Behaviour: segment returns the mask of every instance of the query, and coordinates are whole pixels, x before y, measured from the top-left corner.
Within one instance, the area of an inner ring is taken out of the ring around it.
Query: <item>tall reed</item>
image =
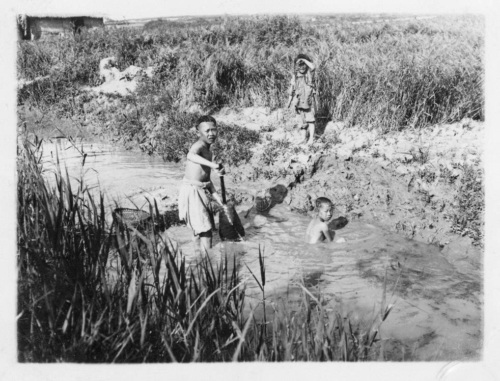
[[[238,279],[236,273],[227,274],[222,266],[212,265],[208,259],[200,263],[195,277],[179,251],[171,251],[168,244],[160,244],[158,236],[124,230],[116,223],[110,226],[106,219],[103,199],[95,200],[85,188],[73,189],[66,175],[56,170],[56,188],[49,187],[44,179],[39,150],[42,142],[26,143],[19,150],[18,219],[19,311],[20,317],[18,323],[20,361],[134,362],[151,361],[211,361],[229,359],[226,347],[214,352],[218,342],[225,342],[233,330],[231,321],[238,322],[244,295],[234,288]],[[222,295],[222,289],[234,290],[231,294]],[[160,267],[166,275],[159,278]],[[160,217],[158,213],[153,213],[155,219]]]
[[[287,311],[263,299],[263,304],[273,306],[275,312],[260,322],[245,313],[245,289],[235,257],[216,262],[208,256],[201,258],[199,262],[189,265],[183,255],[154,230],[126,228],[116,219],[112,223],[106,218],[103,195],[96,200],[81,181],[76,189],[72,187],[67,174],[59,168],[50,174],[44,172],[41,151],[42,141],[24,141],[18,148],[18,356],[20,362],[166,362],[221,361],[368,360],[375,359],[377,333],[370,328],[354,330],[342,319],[328,316],[320,303],[310,304],[310,292],[305,288],[301,313]],[[259,257],[262,292],[265,299],[265,255],[260,251]],[[160,225],[161,216],[155,204],[149,206],[153,226]],[[55,186],[49,186],[45,176],[55,176]]]

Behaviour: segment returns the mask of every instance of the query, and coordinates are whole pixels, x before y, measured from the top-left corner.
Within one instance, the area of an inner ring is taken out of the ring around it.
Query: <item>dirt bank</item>
[[[334,201],[337,215],[352,220],[378,221],[388,228],[414,240],[437,245],[461,271],[480,271],[484,205],[482,159],[484,124],[467,119],[455,124],[433,126],[425,129],[406,129],[402,131],[386,132],[376,128],[371,129],[318,120],[318,137],[313,146],[307,147],[298,144],[298,132],[292,111],[280,109],[274,111],[264,108],[247,108],[238,110],[225,109],[214,115],[219,122],[259,131],[261,136],[260,143],[253,147],[253,157],[249,163],[230,168],[226,183],[229,190],[234,192],[237,200],[246,203],[269,199],[273,188],[283,190],[286,204],[299,213],[312,214],[314,200],[322,195]],[[100,114],[98,109],[85,115],[85,120],[56,121],[52,116],[25,110],[28,127],[44,132],[44,136],[55,136],[63,133],[74,136],[100,136],[115,141],[118,137],[109,136],[108,123],[92,123]],[[160,188],[143,190],[130,197],[155,199],[162,210],[172,213],[176,210],[177,189]],[[127,147],[138,150],[139,142],[134,139],[122,141]],[[94,102],[116,102],[119,100],[97,97]]]
[[[375,220],[408,238],[438,246],[460,271],[480,271],[482,254],[481,244],[482,212],[484,206],[482,160],[484,125],[468,119],[456,124],[432,126],[426,129],[409,129],[399,132],[384,132],[375,128],[369,131],[358,126],[347,127],[341,123],[319,124],[320,135],[312,147],[301,146],[297,143],[298,135],[293,115],[285,110],[270,111],[263,107],[236,111],[224,110],[216,116],[218,121],[237,124],[243,127],[260,130],[263,136],[261,144],[254,148],[254,156],[249,164],[231,169],[228,182],[238,195],[262,196],[262,191],[281,184],[286,190],[285,202],[299,213],[313,213],[313,201],[323,195],[335,202],[337,215],[350,219]],[[473,230],[470,215],[479,213],[480,224]]]

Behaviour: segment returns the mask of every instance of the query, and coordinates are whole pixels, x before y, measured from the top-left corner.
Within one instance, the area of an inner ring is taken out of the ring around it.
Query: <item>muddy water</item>
[[[272,314],[272,304],[284,304],[293,311],[300,303],[302,292],[299,284],[303,284],[317,297],[321,296],[327,309],[350,318],[351,322],[368,325],[379,311],[385,288],[386,304],[395,304],[380,329],[386,359],[397,360],[432,361],[472,360],[480,358],[482,342],[482,288],[480,272],[462,273],[442,255],[437,247],[410,240],[373,223],[354,221],[335,231],[335,241],[343,237],[346,242],[311,245],[303,241],[309,218],[292,211],[283,203],[276,205],[264,213],[257,213],[253,207],[247,215],[249,206],[243,207],[239,214],[247,234],[245,243],[217,243],[211,253],[213,258],[222,258],[228,254],[230,264],[233,256],[237,259],[241,274],[245,280],[247,299],[252,306],[261,305],[262,297],[260,288],[247,268],[260,279],[260,269],[258,257],[259,246],[263,251],[265,260],[267,313]],[[174,227],[167,232],[169,238],[174,239],[188,258],[195,260],[194,252],[189,230],[184,227]],[[257,317],[262,318],[262,309],[257,309]]]
[[[316,296],[321,294],[327,309],[347,316],[355,323],[365,324],[380,308],[385,284],[387,302],[395,305],[381,328],[385,358],[393,360],[474,360],[480,358],[482,343],[482,284],[480,271],[460,272],[442,255],[437,247],[416,242],[393,233],[376,224],[363,221],[351,221],[344,227],[335,231],[335,239],[344,238],[346,242],[311,245],[302,242],[309,218],[291,211],[284,203],[278,203],[262,214],[247,205],[241,206],[238,212],[247,232],[246,243],[220,245],[216,240],[211,255],[217,258],[224,254],[235,255],[247,288],[247,301],[256,306],[261,300],[260,290],[244,263],[259,277],[258,247],[263,248],[266,268],[266,297],[270,303],[285,303],[292,309],[298,304],[302,293],[299,283],[303,283]],[[76,183],[83,173],[88,185],[105,190],[110,200],[127,201],[131,194],[140,195],[142,191],[157,187],[176,188],[182,175],[182,165],[166,163],[160,159],[126,151],[116,150],[106,145],[94,144],[81,147],[87,155],[82,172],[82,156],[63,142],[58,144],[59,156]],[[188,227],[181,226],[167,230],[166,235],[180,247],[190,262],[196,260]],[[50,163],[55,155],[56,145],[46,145],[44,158]]]
[[[51,143],[44,144],[43,157],[45,164],[44,168],[48,171],[47,177],[53,181],[54,176],[49,173],[54,171],[57,155],[60,159],[62,172],[67,167],[73,189],[77,187],[82,178],[91,192],[96,196],[101,189],[105,194],[107,203],[112,204],[116,201],[121,204],[127,203],[129,207],[131,197],[140,194],[145,194],[153,189],[161,187],[177,187],[179,179],[183,177],[181,165],[164,162],[161,158],[144,155],[140,153],[115,148],[109,144],[97,143],[79,143],[73,144],[64,139],[58,139]],[[134,202],[139,207],[143,207],[146,203],[145,199],[135,198]]]
[[[316,295],[322,294],[327,308],[350,317],[352,321],[361,323],[372,318],[374,310],[379,312],[385,283],[387,303],[396,304],[381,328],[387,357],[392,359],[435,360],[469,360],[478,357],[481,345],[482,317],[481,281],[475,276],[459,273],[435,247],[410,240],[370,223],[355,221],[336,231],[335,239],[344,238],[346,243],[329,243],[310,245],[302,241],[309,219],[291,211],[283,204],[279,204],[263,215],[251,213],[244,221],[247,225],[247,233],[251,242],[258,242],[265,247],[266,275],[266,293],[276,300],[288,295],[288,304],[298,303],[301,292],[297,283],[302,282]],[[259,267],[255,245],[241,245],[239,250],[246,252],[242,259],[258,277]],[[260,290],[249,276],[248,292],[250,299],[260,300]]]

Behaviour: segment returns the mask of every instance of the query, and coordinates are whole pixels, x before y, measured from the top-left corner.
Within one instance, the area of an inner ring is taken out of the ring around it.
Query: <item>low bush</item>
[[[452,231],[461,235],[470,237],[475,245],[483,245],[485,199],[483,179],[483,170],[479,168],[466,164],[462,168],[463,173],[459,181],[457,193],[455,197],[456,207],[451,217],[452,225]]]
[[[161,156],[167,161],[179,162],[185,158],[191,146],[198,138],[196,131],[196,121],[202,114],[188,112],[165,108],[154,117],[155,112],[148,112],[163,106],[151,104],[143,108],[133,100],[129,105],[136,104],[138,111],[113,124],[111,128],[123,141],[131,141],[133,146],[137,144],[145,152],[149,154],[157,154]],[[214,160],[219,161],[227,165],[237,165],[247,163],[253,156],[252,148],[260,141],[260,133],[234,125],[230,125],[218,122],[218,138],[211,148],[214,154]]]

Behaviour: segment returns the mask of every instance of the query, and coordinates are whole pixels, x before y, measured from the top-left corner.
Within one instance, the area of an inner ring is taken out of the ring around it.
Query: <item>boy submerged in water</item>
[[[308,243],[314,243],[326,241],[329,242],[333,241],[333,237],[328,228],[328,223],[331,219],[333,215],[333,211],[334,207],[332,202],[327,198],[323,197],[319,197],[316,201],[316,205],[317,214],[312,220],[307,228],[306,237]]]
[[[299,116],[302,123],[300,127],[301,131],[302,143],[312,144],[315,133],[315,109],[314,105],[317,104],[315,81],[315,67],[310,58],[304,54],[299,54],[295,60],[294,73],[291,80],[289,94],[288,106],[289,108],[293,101],[296,112]]]
[[[210,179],[211,169],[216,170],[219,175],[224,175],[223,165],[212,162],[212,153],[210,148],[217,138],[217,128],[215,119],[210,116],[201,116],[197,122],[197,132],[199,139],[191,147],[187,155],[185,173],[179,193],[179,214],[180,220],[184,220],[188,226],[192,229],[195,246],[196,251],[206,252],[212,245],[212,231],[215,227],[214,219],[210,196],[220,204],[227,214],[227,208],[223,203],[214,186]]]

